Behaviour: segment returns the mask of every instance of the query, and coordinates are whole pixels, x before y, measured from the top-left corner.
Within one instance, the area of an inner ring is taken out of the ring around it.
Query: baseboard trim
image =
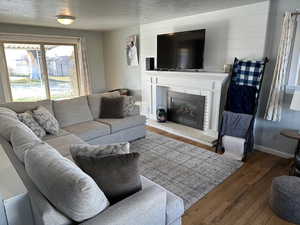
[[[258,150],[259,151],[267,153],[278,156],[283,158],[287,158],[287,159],[295,157],[294,156],[294,155],[289,153],[285,153],[272,148],[267,147],[260,145],[254,145],[254,149]]]

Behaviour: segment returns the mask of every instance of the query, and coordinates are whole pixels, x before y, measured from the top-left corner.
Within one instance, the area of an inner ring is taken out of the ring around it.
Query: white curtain
[[[80,73],[80,80],[79,85],[80,95],[86,95],[91,94],[91,84],[89,71],[88,67],[87,52],[86,41],[84,37],[80,38],[79,51],[78,50],[80,57],[79,61]]]
[[[265,120],[276,121],[280,121],[281,119],[283,98],[287,79],[287,75],[289,70],[290,61],[295,34],[296,27],[297,25],[296,20],[296,16],[293,16],[291,12],[286,12],[284,18],[281,37],[276,64],[273,76],[273,79],[270,92],[266,110],[265,115]]]

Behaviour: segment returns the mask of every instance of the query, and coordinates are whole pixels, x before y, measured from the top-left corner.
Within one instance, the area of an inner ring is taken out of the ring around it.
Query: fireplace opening
[[[168,110],[167,114],[168,120],[177,123],[191,127],[203,130],[204,124],[205,102],[205,96],[189,94],[171,91],[168,91]]]

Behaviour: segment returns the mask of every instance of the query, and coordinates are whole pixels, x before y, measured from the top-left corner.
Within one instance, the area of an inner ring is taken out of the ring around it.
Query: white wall
[[[7,24],[0,24],[0,32],[9,33],[37,34],[44,35],[74,36],[79,37],[86,37],[88,65],[91,77],[92,88],[92,92],[100,92],[105,90],[106,86],[104,69],[103,52],[103,48],[102,33],[98,32],[82,30],[76,30],[56,28],[52,28],[32,26],[21,25]],[[0,100],[4,99],[2,91],[1,84],[0,85]]]
[[[156,42],[157,34],[194,30],[201,29],[206,29],[206,34],[204,60],[204,70],[221,70],[224,64],[233,62],[234,57],[238,57],[243,58],[248,57],[252,58],[261,57],[264,55],[264,51],[269,5],[269,1],[238,7],[201,14],[173,19],[149,24],[141,25],[141,37],[140,41],[141,49],[141,62],[144,63],[146,57],[152,56],[156,58],[156,53],[157,49]],[[142,71],[145,67],[144,64],[141,64]]]
[[[141,62],[142,80],[142,87],[146,87],[145,76],[145,57],[157,57],[157,34],[177,32],[201,29],[206,29],[206,34],[204,60],[204,69],[208,71],[221,71],[224,64],[233,63],[234,57],[243,58],[262,58],[264,55],[264,51],[267,27],[269,7],[269,1],[259,3],[238,7],[200,14],[142,25],[140,29]],[[146,99],[145,88],[142,92],[143,99]],[[147,114],[145,106],[142,113]]]
[[[140,98],[141,81],[140,66],[128,66],[126,56],[126,41],[129,35],[139,35],[139,26],[133,26],[135,27],[130,27],[113,31],[105,32],[103,41],[104,49],[104,59],[105,65],[106,83],[108,89],[123,88],[127,88],[134,92],[132,93]]]

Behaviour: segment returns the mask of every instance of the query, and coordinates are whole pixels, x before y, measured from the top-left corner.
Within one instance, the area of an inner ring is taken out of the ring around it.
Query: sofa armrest
[[[121,201],[111,206],[96,216],[80,224],[82,225],[145,225],[165,225],[166,217],[166,192],[156,187],[148,187]]]
[[[0,195],[0,223],[1,225],[5,225],[9,224],[7,223],[7,219],[4,205],[3,201]]]

